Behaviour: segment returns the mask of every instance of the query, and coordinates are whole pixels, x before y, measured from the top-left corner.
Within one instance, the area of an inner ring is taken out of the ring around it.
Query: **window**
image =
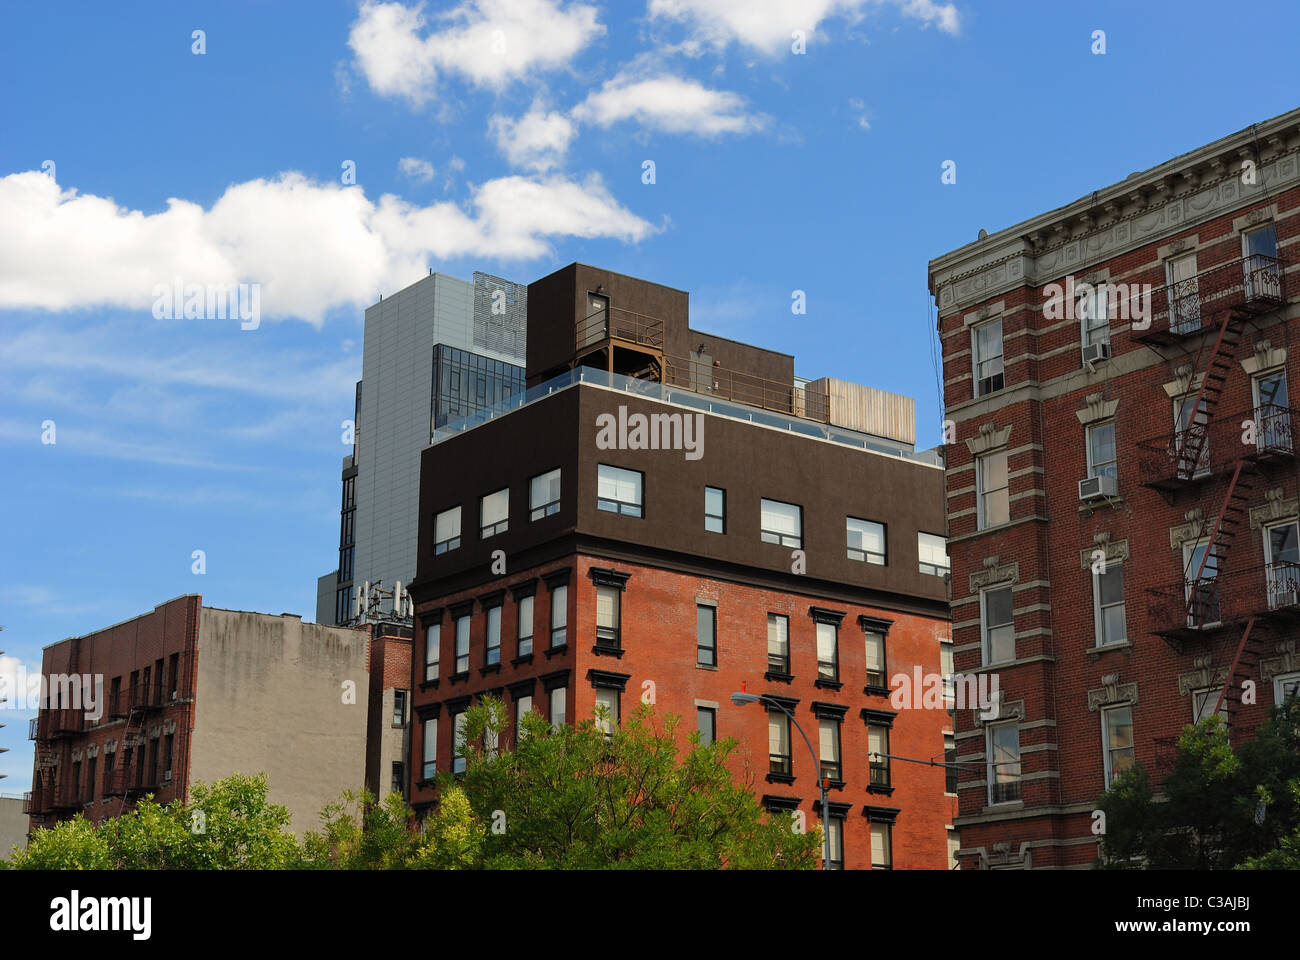
[[[1170,330],[1183,335],[1197,330],[1201,327],[1201,314],[1197,273],[1197,256],[1193,253],[1166,262],[1166,267]]]
[[[1115,440],[1115,424],[1113,420],[1105,423],[1090,425],[1087,429],[1087,447],[1088,477],[1096,477],[1105,476],[1117,479],[1117,460]]]
[[[875,725],[868,725],[868,745],[870,772],[870,784],[874,786],[890,787],[889,734],[889,727]]]
[[[1274,706],[1283,705],[1289,698],[1300,696],[1300,673],[1291,673],[1274,676]]]
[[[892,869],[892,834],[891,823],[873,822],[870,825],[872,858],[872,869],[880,869],[887,870]]]
[[[973,358],[975,382],[975,397],[980,397],[1002,389],[1004,384],[1002,321],[999,319],[974,327],[972,332],[973,344]]]
[[[981,595],[981,602],[984,664],[1009,662],[1015,659],[1015,633],[1014,629],[1012,588],[1008,586],[984,591]]]
[[[953,648],[951,637],[940,638],[940,660],[944,699],[950,707],[955,698],[955,672]]]
[[[700,734],[700,746],[709,746],[714,742],[716,734],[716,708],[697,707],[697,729]]]
[[[486,609],[486,647],[485,666],[496,665],[500,663],[501,644],[501,630],[502,608],[499,604]]]
[[[598,494],[597,507],[601,510],[636,517],[643,517],[643,474],[637,471],[601,464],[598,467]]]
[[[404,796],[405,792],[404,787],[403,764],[395,761],[392,765],[390,791]]]
[[[1105,564],[1105,573],[1093,572],[1094,613],[1097,646],[1124,642],[1127,638],[1126,631],[1123,578],[1123,567],[1121,563],[1110,562]]]
[[[459,675],[468,673],[470,660],[469,648],[470,640],[470,615],[466,614],[457,618],[455,624],[455,673]]]
[[[466,743],[465,724],[465,712],[453,714],[453,749],[452,772],[457,775],[465,772],[467,759],[464,753]]]
[[[919,572],[935,576],[946,576],[951,568],[946,548],[946,541],[944,537],[918,531],[918,542]]]
[[[716,608],[708,605],[699,604],[697,608],[697,661],[698,665],[717,666],[716,635]]]
[[[840,721],[833,719],[821,718],[819,722],[819,742],[820,776],[835,781],[842,781],[842,771],[840,749]]]
[[[508,530],[509,494],[508,488],[503,488],[480,498],[480,539],[486,539]]]
[[[395,727],[404,727],[406,722],[407,698],[407,692],[403,690],[394,690],[394,710],[392,724]]]
[[[1211,549],[1208,541],[1203,540],[1195,543],[1184,543],[1183,548],[1186,598],[1188,605],[1188,629],[1199,629],[1220,623],[1220,606],[1218,598],[1217,571],[1218,562],[1217,549]]]
[[[977,461],[977,486],[978,528],[982,529],[1009,522],[1008,456],[1005,450],[979,457]]]
[[[596,727],[604,732],[607,738],[612,738],[614,730],[619,726],[619,690],[612,688],[601,687],[596,689],[595,703],[596,707]],[[608,714],[604,717],[600,716],[601,707]]]
[[[178,698],[179,694],[179,654],[172,654],[169,661],[168,671],[169,681],[168,688],[169,692],[169,700],[174,700]]]
[[[596,639],[598,644],[615,647],[620,644],[621,592],[618,588],[607,585],[597,585],[596,590]]]
[[[1274,370],[1253,378],[1252,389],[1254,398],[1257,447],[1260,451],[1274,451],[1288,453],[1293,452],[1287,384],[1285,370]]]
[[[886,564],[886,538],[884,525],[874,522],[847,516],[846,521],[847,559],[882,565]]]
[[[802,534],[801,507],[792,504],[761,498],[760,534],[763,542],[798,548],[802,548]]]
[[[550,691],[549,698],[550,721],[553,729],[557,729],[565,723],[566,715],[566,687],[558,687]]]
[[[170,772],[173,768],[175,738],[175,734],[169,734],[164,739],[164,770]],[[93,761],[92,759],[92,773],[93,771]]]
[[[725,490],[705,486],[705,528],[707,532],[725,533]]]
[[[955,736],[950,733],[944,733],[945,755],[945,793],[956,797],[958,789],[958,769],[956,762]]]
[[[1177,469],[1180,477],[1185,478],[1203,475],[1209,471],[1208,416],[1204,396],[1194,415],[1192,410],[1196,402],[1195,394],[1173,400],[1176,441],[1178,457]]]
[[[770,774],[789,776],[792,772],[792,761],[790,749],[790,728],[789,717],[784,712],[774,711],[768,713],[770,768]]]
[[[422,747],[422,780],[432,780],[436,774],[437,740],[437,733],[438,719],[434,717],[425,720],[423,724]]]
[[[1102,715],[1105,779],[1105,786],[1109,788],[1115,776],[1130,768],[1134,761],[1134,746],[1131,711],[1131,706],[1125,705],[1103,708]]]
[[[439,679],[440,640],[441,626],[440,622],[431,624],[426,629],[425,639],[426,647],[425,682]]]
[[[816,636],[818,663],[818,678],[833,681],[838,681],[838,662],[837,639],[838,629],[833,623],[816,622]]]
[[[1259,228],[1242,234],[1242,247],[1244,266],[1245,295],[1249,299],[1264,297],[1276,299],[1281,296],[1279,265],[1277,261],[1277,247],[1275,226],[1271,223]]]
[[[1221,707],[1216,710],[1222,691],[1222,687],[1216,687],[1192,691],[1193,722],[1198,723],[1212,715],[1216,714],[1222,718],[1226,724],[1229,718],[1226,710]]]
[[[886,643],[884,634],[874,631],[866,631],[865,636],[866,668],[866,687],[881,690],[887,689]]]
[[[517,607],[518,623],[518,656],[523,657],[532,654],[534,623],[534,597],[530,595],[519,599]]]
[[[779,674],[788,675],[790,671],[789,644],[788,639],[788,619],[785,615],[768,614],[768,672]]]
[[[532,704],[533,698],[531,695],[519,696],[515,703],[515,714],[516,712],[515,724],[516,742],[522,739],[525,734],[523,727],[523,719],[526,714],[532,710]]]
[[[993,804],[1013,802],[1020,800],[1020,756],[1019,729],[1015,722],[989,725],[987,729],[989,803]]]
[[[558,468],[530,479],[530,520],[535,521],[560,512],[561,470]]]
[[[1096,284],[1081,284],[1075,288],[1078,293],[1082,287],[1078,305],[1078,314],[1081,324],[1082,342],[1085,347],[1095,343],[1109,343],[1109,288],[1105,282]]]
[[[550,590],[550,621],[551,625],[550,644],[552,648],[566,645],[567,605],[567,585],[558,585]]]
[[[461,507],[457,506],[436,514],[435,522],[435,555],[439,555],[457,548],[461,545]]]
[[[844,870],[843,833],[843,823],[840,818],[832,816],[823,820],[823,826],[827,833],[827,838],[829,842],[830,862],[826,865],[826,869],[835,870]]]

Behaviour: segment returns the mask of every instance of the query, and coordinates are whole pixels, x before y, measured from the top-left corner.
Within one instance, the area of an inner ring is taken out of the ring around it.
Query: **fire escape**
[[[1133,332],[1134,338],[1153,346],[1179,345],[1200,337],[1194,361],[1184,371],[1195,396],[1180,401],[1173,431],[1139,444],[1141,482],[1173,504],[1179,492],[1228,479],[1224,492],[1200,495],[1219,503],[1206,538],[1187,552],[1183,579],[1172,586],[1148,589],[1148,613],[1157,633],[1179,652],[1208,641],[1210,653],[1231,651],[1230,665],[1214,706],[1232,724],[1242,699],[1243,681],[1251,676],[1266,648],[1267,627],[1277,628],[1300,617],[1300,565],[1280,561],[1241,570],[1231,560],[1231,547],[1248,518],[1251,498],[1259,481],[1294,460],[1290,408],[1261,400],[1249,410],[1219,415],[1219,405],[1248,322],[1285,306],[1284,264],[1276,258],[1256,254],[1209,269],[1156,293],[1150,328]]]

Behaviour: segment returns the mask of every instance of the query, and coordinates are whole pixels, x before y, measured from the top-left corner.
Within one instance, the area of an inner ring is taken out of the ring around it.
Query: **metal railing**
[[[1157,285],[1151,292],[1151,325],[1144,329],[1133,328],[1132,337],[1142,341],[1169,341],[1208,331],[1213,325],[1209,318],[1225,310],[1233,310],[1244,315],[1256,315],[1276,309],[1286,304],[1285,277],[1286,264],[1278,258],[1255,254],[1212,267],[1177,283]]]
[[[1239,458],[1246,457],[1260,462],[1295,456],[1292,421],[1300,412],[1273,404],[1262,404],[1251,409],[1234,414],[1216,417],[1206,424],[1194,424],[1184,431],[1175,428],[1137,443],[1139,479],[1143,485],[1158,488],[1170,488],[1213,477],[1230,470]]]
[[[575,325],[575,350],[580,353],[608,340],[631,344],[656,350],[662,350],[664,341],[663,320],[617,307],[611,306],[583,318]]]
[[[1147,612],[1152,632],[1181,639],[1192,639],[1239,623],[1251,617],[1267,616],[1300,618],[1300,562],[1276,561],[1271,563],[1235,572],[1220,572],[1198,580],[1190,578],[1147,590]]]
[[[684,388],[700,394],[714,396],[760,409],[793,415],[825,423],[829,421],[829,397],[827,393],[796,387],[792,384],[714,366],[708,363],[670,356],[665,356],[664,381],[666,385]]]

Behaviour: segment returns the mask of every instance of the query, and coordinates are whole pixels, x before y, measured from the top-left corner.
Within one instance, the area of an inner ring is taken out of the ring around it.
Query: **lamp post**
[[[776,707],[786,714],[800,734],[814,759],[814,766],[818,773],[818,777],[823,825],[823,869],[827,870],[831,868],[829,829],[830,813],[828,803],[827,779],[821,776],[819,756],[791,711],[779,701],[766,695],[756,695],[741,691],[733,693],[730,698],[733,704],[741,706],[757,702]]]

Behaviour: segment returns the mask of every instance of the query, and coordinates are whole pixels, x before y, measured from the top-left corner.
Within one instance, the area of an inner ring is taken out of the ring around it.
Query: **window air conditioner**
[[[1105,497],[1112,497],[1117,496],[1117,483],[1114,477],[1104,475],[1091,477],[1079,481],[1079,499],[1085,501]]]
[[[173,776],[171,769],[164,772],[163,778],[164,782],[170,782],[172,779],[172,774]]]
[[[1110,344],[1107,342],[1095,342],[1083,346],[1082,350],[1083,362],[1090,367],[1100,362],[1108,360],[1111,354],[1110,349]]]

